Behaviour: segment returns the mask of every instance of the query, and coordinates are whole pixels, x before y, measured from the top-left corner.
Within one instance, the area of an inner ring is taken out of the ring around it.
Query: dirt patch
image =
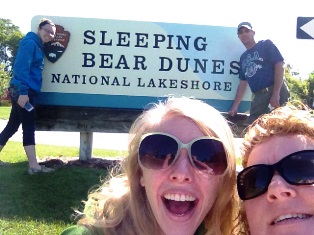
[[[60,168],[71,167],[81,167],[86,168],[103,169],[107,169],[113,167],[117,165],[121,162],[122,158],[102,158],[94,157],[90,159],[86,160],[81,160],[77,157],[66,157],[62,156],[58,157],[52,157],[48,156],[50,157],[45,157],[41,159],[39,163],[40,165],[44,165],[47,167],[56,169]]]

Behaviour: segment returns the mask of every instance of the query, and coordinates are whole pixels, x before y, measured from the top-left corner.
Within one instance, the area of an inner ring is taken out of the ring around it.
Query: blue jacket
[[[28,90],[30,89],[39,94],[42,84],[42,73],[44,65],[44,58],[43,45],[41,39],[35,32],[30,32],[19,42],[19,46],[15,60],[13,68],[13,75],[9,85],[15,86],[18,90],[20,95],[28,95]]]

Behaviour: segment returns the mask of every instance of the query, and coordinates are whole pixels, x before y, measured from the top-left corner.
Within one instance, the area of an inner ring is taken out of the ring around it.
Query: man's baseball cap
[[[238,26],[237,30],[238,32],[240,28],[244,27],[248,29],[252,30],[252,25],[248,22],[241,22]]]

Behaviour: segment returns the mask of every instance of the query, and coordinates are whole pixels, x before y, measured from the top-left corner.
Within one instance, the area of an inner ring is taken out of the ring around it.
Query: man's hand
[[[29,99],[28,95],[20,95],[17,102],[18,103],[20,107],[24,108],[24,107],[27,101],[28,103]]]
[[[237,114],[237,108],[232,107],[228,112],[229,115],[233,117],[234,116]]]
[[[232,106],[228,112],[229,115],[233,117],[234,116],[238,113],[237,109],[246,91],[248,85],[246,80],[240,80],[240,82],[238,86],[236,95],[234,100]]]
[[[275,108],[276,108],[280,106],[280,101],[279,103],[280,99],[280,95],[278,93],[278,95],[276,94],[272,94],[271,98],[269,102],[272,107]]]

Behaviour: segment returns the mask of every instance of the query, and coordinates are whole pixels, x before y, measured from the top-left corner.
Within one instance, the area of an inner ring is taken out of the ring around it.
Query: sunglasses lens
[[[312,150],[308,150],[304,151],[301,151],[291,155],[282,161],[280,168],[285,179],[288,183],[296,185],[299,185],[314,184],[314,151]]]
[[[227,167],[227,163],[226,154],[223,145],[220,141],[213,139],[201,139],[194,142],[191,147],[191,153],[194,164],[199,170],[212,170],[214,175],[218,175],[224,173]]]
[[[169,136],[164,135],[160,134],[154,134],[145,137],[141,142],[139,148],[139,158],[141,163],[145,168],[158,170],[159,169],[163,169],[169,166],[173,161],[178,150],[178,144],[175,139],[174,139]]]
[[[246,200],[251,199],[260,195],[266,192],[268,188],[270,182],[273,176],[273,171],[271,167],[272,166],[262,165],[255,165],[244,169],[243,171],[238,174],[237,179],[237,187],[239,196],[242,200]]]
[[[295,185],[309,185],[314,184],[314,150],[304,150],[289,155],[284,158],[280,161],[272,165],[256,165],[246,168],[238,174],[237,179],[238,194],[242,200],[247,200],[259,196],[267,191],[273,176],[273,172],[276,171],[290,184]]]

